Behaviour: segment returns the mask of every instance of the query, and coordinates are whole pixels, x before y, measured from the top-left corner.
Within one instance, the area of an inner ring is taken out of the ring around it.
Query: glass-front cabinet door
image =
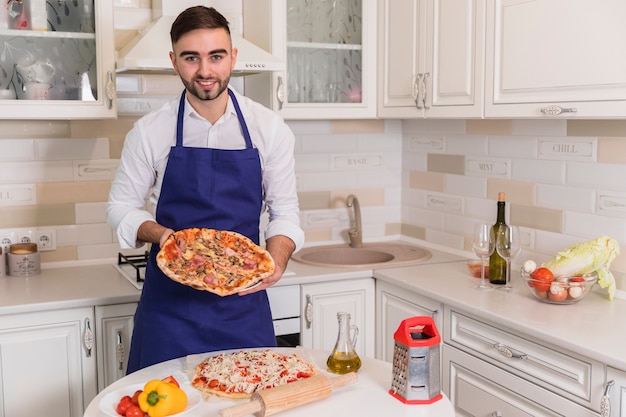
[[[339,118],[363,118],[376,116],[376,84],[375,80],[376,60],[376,2],[364,0],[244,0],[244,35],[255,43],[257,34],[262,38],[261,29],[246,31],[246,27],[255,26],[250,20],[266,15],[270,22],[269,48],[271,53],[285,62],[287,70],[271,74],[270,106],[284,117],[290,119]],[[253,76],[246,80],[246,85],[257,83]],[[266,47],[261,39],[260,46]],[[255,91],[257,86],[253,86],[250,90]],[[257,77],[260,83],[263,77]]]
[[[113,9],[112,1],[86,0],[0,0],[0,119],[70,119],[115,117]]]

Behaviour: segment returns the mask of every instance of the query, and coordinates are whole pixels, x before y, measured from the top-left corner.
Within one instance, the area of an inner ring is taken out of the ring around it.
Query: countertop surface
[[[478,281],[467,272],[463,256],[431,248],[432,258],[419,265],[394,268],[373,269],[319,267],[290,261],[287,274],[276,285],[296,285],[375,276],[374,277],[446,304],[456,310],[470,314],[489,323],[525,333],[546,342],[594,359],[626,371],[626,323],[626,301],[620,298],[609,301],[605,293],[593,291],[579,303],[571,305],[556,305],[541,303],[531,298],[517,272],[513,277],[514,290],[509,293],[497,290],[483,292],[473,288]],[[137,302],[141,293],[122,276],[112,264],[103,264],[60,268],[43,268],[41,274],[29,277],[0,276],[0,315],[38,311]]]
[[[391,396],[388,392],[391,386],[392,371],[390,363],[370,358],[363,358],[363,363],[357,374],[357,381],[347,386],[335,389],[329,397],[282,412],[278,415],[286,417],[296,416],[301,417],[314,416],[337,417],[357,416],[370,417],[386,416],[403,417],[454,417],[453,406],[445,395],[439,400],[431,404],[407,405]],[[195,355],[167,361],[135,372],[113,383],[95,397],[86,410],[84,417],[114,416],[113,407],[114,398],[125,392],[133,392],[138,386],[152,379],[160,379],[173,374],[185,390],[194,391],[189,385],[189,371],[195,363],[220,352],[214,352],[206,355]],[[204,401],[200,400],[196,405],[183,415],[192,415],[217,416],[219,410],[240,404],[250,400],[232,400],[210,397]],[[302,354],[314,363],[320,371],[330,377],[335,376],[324,371],[326,359],[330,353],[318,350],[302,350]],[[112,410],[110,415],[102,410]],[[293,349],[282,349],[292,351]]]

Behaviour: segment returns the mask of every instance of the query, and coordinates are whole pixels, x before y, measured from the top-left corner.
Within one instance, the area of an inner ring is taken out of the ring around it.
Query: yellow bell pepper
[[[175,384],[158,379],[149,381],[145,384],[143,392],[139,395],[138,400],[141,410],[146,413],[151,417],[165,417],[185,410],[187,403],[187,394]]]

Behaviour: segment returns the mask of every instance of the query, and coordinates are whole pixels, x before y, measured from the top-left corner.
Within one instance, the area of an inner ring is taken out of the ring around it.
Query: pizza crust
[[[259,283],[264,278],[273,274],[275,269],[274,261],[266,249],[257,245],[249,238],[236,232],[202,228],[190,228],[174,232],[164,243],[157,255],[156,259],[157,265],[168,278],[198,290],[211,292],[221,296],[232,295]]]

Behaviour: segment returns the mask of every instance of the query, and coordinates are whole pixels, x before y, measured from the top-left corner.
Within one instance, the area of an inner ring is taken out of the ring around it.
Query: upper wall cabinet
[[[244,36],[285,62],[287,70],[268,74],[258,74],[245,77],[245,93],[276,111],[285,119],[319,119],[372,118],[376,117],[376,83],[375,79],[376,63],[376,2],[365,0],[243,0]]]
[[[488,0],[487,15],[487,48],[485,117],[562,118],[609,118],[626,116],[626,55],[623,45],[626,35],[626,2],[622,0],[604,0],[600,2],[591,2],[584,0]]]
[[[379,93],[378,116],[388,118],[443,117],[481,117],[483,109],[484,51],[484,34],[485,0],[383,0],[378,2],[379,28],[378,51]]]
[[[116,116],[114,74],[113,6],[111,1],[79,0],[8,0],[4,0],[5,6],[0,6],[0,119],[57,119],[112,118]]]

